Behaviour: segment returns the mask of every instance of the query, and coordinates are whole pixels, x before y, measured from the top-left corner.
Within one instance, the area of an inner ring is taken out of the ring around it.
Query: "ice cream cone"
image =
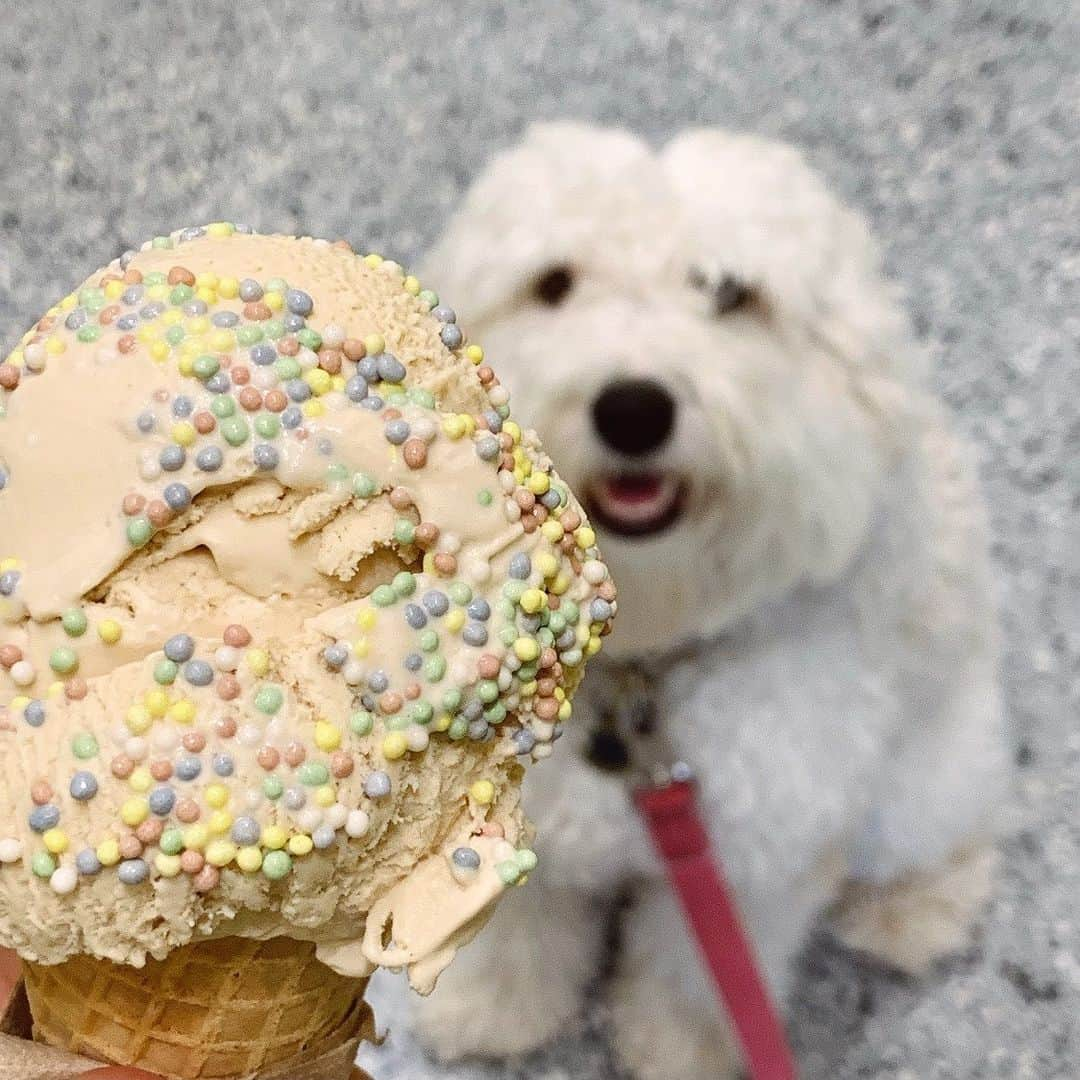
[[[25,964],[25,979],[36,1040],[114,1064],[133,1065],[175,1080],[198,1080],[304,1076],[303,1067],[339,1049],[354,1049],[362,1034],[371,1032],[370,1011],[362,999],[366,981],[343,977],[316,960],[314,945],[281,937],[263,941],[231,937],[186,946],[140,969],[82,955],[57,966]],[[341,1053],[341,1076],[346,1076],[352,1053]],[[333,1078],[323,1059],[318,1075]]]
[[[511,418],[508,392],[448,305],[395,262],[309,237],[266,236],[221,220],[161,236],[118,257],[48,310],[0,367],[0,945],[29,960],[25,986],[38,1042],[181,1080],[343,1080],[369,1016],[358,980],[344,980],[315,960],[315,951],[350,970],[405,969],[413,987],[426,992],[504,892],[524,881],[538,863],[520,799],[525,764],[545,758],[571,715],[573,689],[610,628],[618,598],[585,513],[534,434]],[[72,446],[87,460],[72,469]]]

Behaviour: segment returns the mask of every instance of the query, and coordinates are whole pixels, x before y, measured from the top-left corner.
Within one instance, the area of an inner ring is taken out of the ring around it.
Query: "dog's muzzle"
[[[663,383],[647,378],[626,378],[609,383],[593,400],[590,410],[593,429],[598,439],[612,454],[611,464],[599,470],[585,482],[585,498],[590,516],[603,531],[627,537],[645,537],[666,529],[676,522],[684,508],[688,487],[685,476],[659,466],[656,457],[671,439],[676,429],[678,414],[676,399]]]

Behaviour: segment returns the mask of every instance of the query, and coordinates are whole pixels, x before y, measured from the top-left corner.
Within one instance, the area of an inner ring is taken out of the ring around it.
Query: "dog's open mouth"
[[[605,530],[626,536],[640,537],[657,533],[672,526],[681,515],[685,502],[688,485],[684,478],[674,473],[641,471],[606,475],[591,479],[586,488],[587,508],[591,518]]]

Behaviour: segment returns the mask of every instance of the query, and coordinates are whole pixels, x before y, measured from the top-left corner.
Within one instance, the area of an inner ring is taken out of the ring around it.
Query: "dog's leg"
[[[734,1038],[715,988],[687,928],[679,902],[667,884],[660,881],[644,889],[625,918],[623,955],[612,988],[612,1014],[616,1055],[637,1080],[658,1080],[678,1076],[682,1080],[721,1080],[739,1075],[741,1066]],[[833,852],[821,857],[811,871],[797,878],[785,877],[783,867],[762,877],[759,890],[737,890],[741,918],[755,948],[761,971],[778,1010],[782,1012],[793,972],[792,961],[802,947],[811,923],[835,893],[844,871],[843,861]]]
[[[462,951],[443,975],[431,997],[415,1000],[413,1010],[414,1032],[438,1059],[451,1060],[467,1056],[500,1057],[532,1050],[568,1029],[581,1011],[584,990],[597,971],[605,924],[602,905],[583,892],[545,888],[540,874],[501,899],[488,926]]]
[[[610,992],[615,1055],[636,1080],[668,1080],[671,1076],[685,1080],[724,1080],[739,1076],[740,1064],[735,1042],[707,975],[687,932],[681,909],[665,883],[644,888],[625,917],[623,954]]]
[[[993,809],[1004,800],[1008,779],[1006,743],[996,718],[998,708],[990,676],[981,685],[973,680],[969,691],[952,696],[945,723],[936,731],[913,736],[895,757],[888,791],[854,855],[855,879],[846,886],[835,908],[835,924],[842,942],[909,974],[924,974],[935,960],[970,945],[973,928],[992,891],[997,855],[992,842]]]
[[[926,470],[922,478],[930,575],[912,595],[891,649],[898,662],[897,701],[902,717],[867,818],[854,838],[851,861],[852,882],[837,904],[836,917],[841,940],[903,971],[922,973],[939,957],[968,945],[979,912],[991,893],[995,855],[992,844],[1001,808],[1007,804],[1011,761],[997,685],[997,649],[990,569],[985,560],[982,517],[971,464],[957,442],[940,430],[929,430],[924,441]]]

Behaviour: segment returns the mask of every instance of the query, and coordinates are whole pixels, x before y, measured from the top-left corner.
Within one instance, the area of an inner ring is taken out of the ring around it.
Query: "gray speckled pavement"
[[[844,196],[868,213],[886,247],[890,269],[906,284],[918,333],[935,360],[939,388],[979,446],[992,513],[1007,645],[1003,673],[1021,764],[1001,887],[981,945],[919,986],[866,969],[821,940],[807,951],[797,988],[792,1027],[806,1077],[1080,1077],[1080,925],[1080,831],[1080,303],[1080,8],[1066,0],[915,0],[911,2],[560,2],[509,6],[472,0],[444,4],[394,3],[36,4],[0,4],[0,100],[7,133],[0,169],[0,337],[7,346],[65,287],[123,248],[172,226],[229,217],[270,229],[340,236],[408,260],[419,254],[489,152],[513,140],[530,118],[570,115],[626,124],[657,140],[687,123],[716,123],[790,139],[803,147]],[[599,1005],[581,1034],[514,1068],[456,1072],[454,1077],[599,1079],[612,1076]],[[382,1053],[379,1080],[429,1075],[405,1044]]]

